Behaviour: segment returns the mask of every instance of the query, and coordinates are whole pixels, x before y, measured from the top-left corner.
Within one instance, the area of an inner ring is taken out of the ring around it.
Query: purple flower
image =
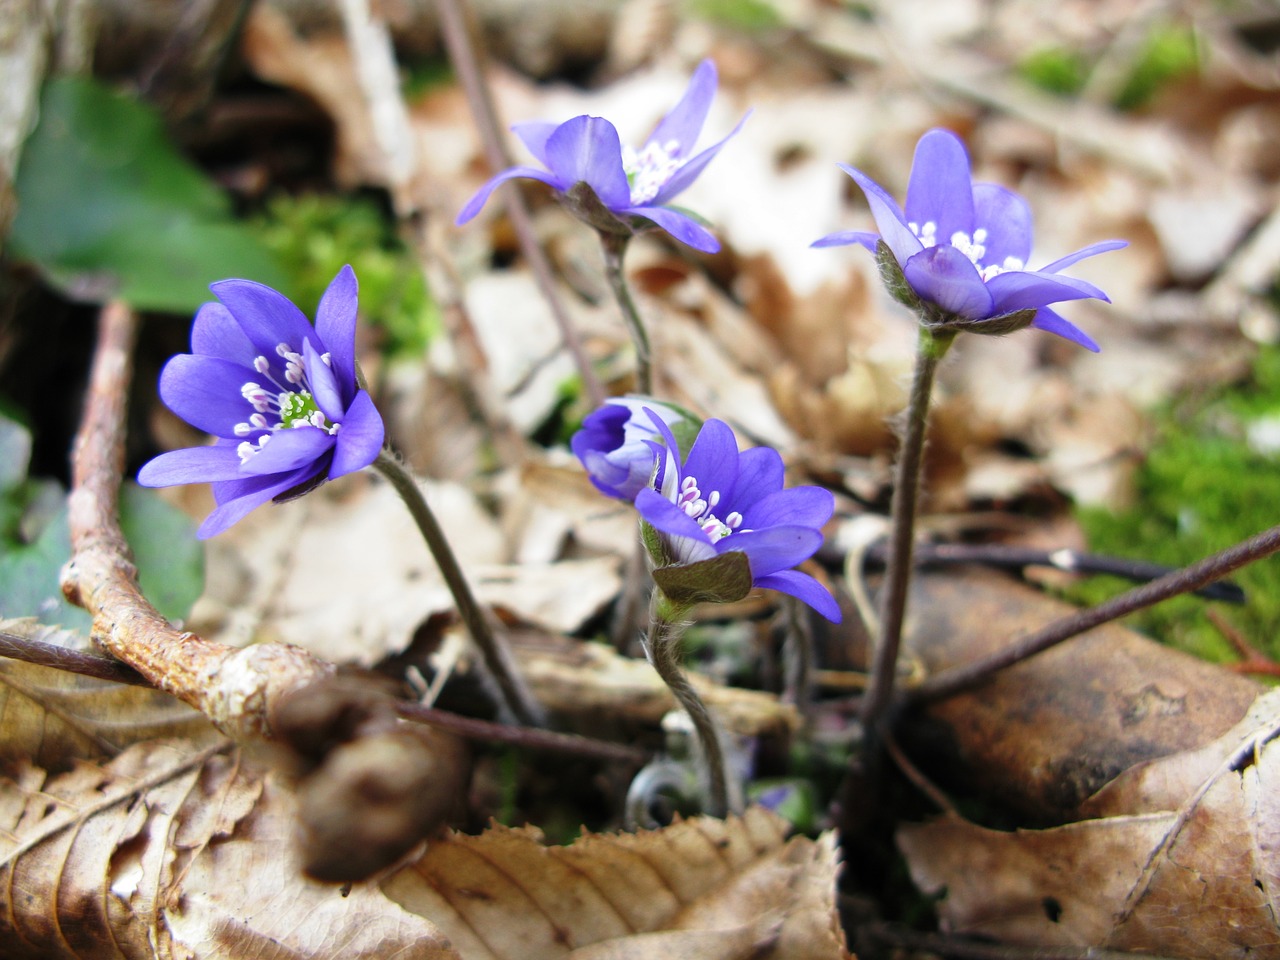
[[[663,439],[646,411],[651,411],[669,427],[691,435],[700,424],[688,413],[669,404],[662,404],[645,396],[612,397],[584,419],[581,427],[570,440],[570,448],[582,463],[592,483],[605,495],[630,502],[649,484],[654,468],[654,453],[648,442]]]
[[[830,593],[814,578],[791,568],[813,555],[823,542],[822,527],[835,509],[832,492],[813,485],[783,489],[783,462],[777,451],[763,446],[739,452],[731,427],[717,419],[707,419],[682,464],[664,457],[665,451],[677,449],[676,442],[667,426],[655,414],[652,418],[666,445],[649,441],[659,460],[654,485],[641,490],[634,502],[642,517],[657,533],[662,562],[674,565],[696,564],[737,550],[746,556],[753,586],[777,590],[802,600],[832,622],[839,622],[842,614]]]
[[[349,265],[339,272],[320,301],[314,328],[299,309],[278,291],[248,280],[232,279],[210,285],[221,302],[206,303],[196,314],[191,335],[192,353],[174,356],[162,371],[159,388],[164,403],[184,420],[217,438],[214,444],[163,453],[142,467],[137,482],[151,487],[210,482],[218,506],[202,523],[197,536],[203,539],[218,534],[267,501],[368,466],[378,456],[384,438],[384,425],[368,393],[356,384],[354,338],[357,313],[357,280]]]
[[[913,294],[976,332],[994,332],[1002,327],[998,322],[985,331],[981,323],[1023,312],[1035,311],[1029,325],[1061,336],[1096,352],[1099,345],[1047,305],[1063,301],[1092,298],[1110,302],[1101,289],[1082,280],[1061,276],[1059,271],[1088,257],[1128,245],[1122,240],[1097,242],[1036,270],[1026,270],[1032,239],[1030,207],[1020,195],[994,184],[972,182],[968,156],[960,139],[948,130],[935,129],[926,133],[917,144],[909,181],[905,211],[876,183],[852,166],[840,165],[863,189],[880,233],[853,231],[830,234],[814,243],[815,248],[857,243],[876,253],[878,240],[885,242]]]
[[[597,228],[627,232],[651,222],[686,244],[706,253],[719,250],[717,238],[687,215],[666,204],[689,186],[747,118],[722,140],[699,153],[693,152],[717,87],[717,74],[713,62],[707,59],[698,66],[683,97],[654,130],[640,150],[622,146],[615,126],[603,118],[581,115],[561,124],[541,121],[518,124],[512,128],[545,170],[527,166],[510,167],[489,180],[462,209],[455,222],[460,226],[476,216],[498,184],[514,178],[531,178],[548,184],[561,194],[574,214]],[[595,204],[573,188],[584,183],[594,193]]]

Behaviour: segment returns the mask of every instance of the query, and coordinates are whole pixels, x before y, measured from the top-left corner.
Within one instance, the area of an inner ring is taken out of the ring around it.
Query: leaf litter
[[[494,826],[479,836],[446,833],[379,879],[352,885],[347,892],[302,877],[290,837],[297,817],[294,794],[281,780],[225,742],[199,751],[184,741],[154,741],[136,745],[102,767],[85,765],[54,778],[29,765],[0,783],[0,932],[15,957],[189,957],[209,954],[332,957],[411,957],[429,960],[636,956],[660,946],[676,955],[722,960],[751,956],[844,957],[832,899],[836,862],[833,836],[787,839],[787,823],[759,808],[725,822],[701,817],[635,835],[584,835],[566,847],[546,846],[537,829]]]
[[[1105,234],[1132,238],[1122,261],[1100,262],[1087,275],[1113,294],[1117,310],[1073,313],[1107,346],[1102,358],[1082,358],[1022,336],[965,350],[943,372],[931,505],[956,510],[1065,493],[1082,502],[1122,502],[1149,406],[1198,385],[1238,376],[1260,327],[1241,330],[1233,309],[1257,303],[1277,261],[1255,234],[1277,166],[1265,99],[1274,76],[1230,61],[1231,48],[1212,36],[1201,99],[1217,98],[1228,118],[1209,124],[1163,100],[1154,115],[1114,118],[1103,83],[1069,104],[1026,93],[1002,67],[1036,44],[1061,43],[1104,57],[1124,38],[1129,3],[1091,5],[1088,17],[1007,0],[990,16],[979,3],[954,4],[944,17],[916,2],[883,9],[874,31],[820,2],[785,5],[793,42],[813,64],[691,21],[654,15],[650,27],[675,54],[627,52],[640,69],[590,92],[494,66],[495,89],[506,118],[626,112],[669,101],[692,60],[714,51],[727,78],[722,120],[755,103],[735,164],[689,191],[689,205],[709,215],[730,243],[718,260],[691,265],[657,243],[637,242],[633,258],[674,397],[787,451],[792,467],[837,476],[869,502],[880,496],[914,331],[878,289],[863,258],[804,250],[813,237],[868,220],[843,190],[834,160],[865,164],[898,194],[917,132],[942,121],[965,131],[983,176],[1018,188],[1040,214],[1037,235],[1044,261]],[[406,956],[840,956],[844,949],[834,925],[835,841],[782,840],[782,827],[758,809],[723,825],[698,819],[639,836],[588,836],[567,847],[546,846],[532,827],[439,839],[376,884],[356,884],[349,897],[300,879],[287,842],[294,816],[289,788],[222,753],[144,742],[101,767],[83,765],[52,778],[26,765],[0,791],[6,833],[34,845],[3,860],[10,892],[20,871],[68,921],[43,925],[8,899],[7,922],[50,955],[98,955],[85,930],[125,955],[209,955],[228,948],[381,957],[403,944]],[[903,830],[899,838],[921,889],[948,888],[940,913],[950,928],[1034,944],[1091,945],[1202,956],[1268,955],[1274,949],[1273,702],[1264,696],[1245,720],[1207,745],[1139,763],[1083,805],[1078,823],[1006,834],[951,818]],[[334,662],[375,666],[407,649],[423,625],[452,606],[384,489],[363,479],[258,515],[213,552],[211,588],[194,615],[200,630],[242,643],[273,636],[301,643]],[[456,406],[446,438],[422,441],[429,474],[468,481],[430,486],[481,595],[511,621],[550,636],[580,632],[617,592],[631,521],[597,500],[554,451],[475,482],[489,437]],[[465,301],[508,419],[528,433],[554,415],[569,370],[524,271],[492,269],[490,255],[505,242],[496,213],[487,231],[459,234],[449,268],[467,280]],[[254,7],[244,54],[258,77],[305,91],[335,120],[337,180],[347,187],[387,183],[346,43],[335,32],[297,30],[275,6]],[[654,725],[667,708],[643,663],[566,640],[554,653],[522,660],[540,697],[562,711],[616,711]],[[22,754],[47,767],[128,747],[129,737],[96,744],[107,699],[70,709],[62,688],[19,667],[3,704]],[[455,86],[431,89],[412,103],[428,214],[446,220],[483,177],[473,130]],[[535,211],[594,359],[606,368],[625,350],[590,257],[553,206]],[[400,423],[412,423],[464,368],[440,340],[422,369],[391,371]],[[742,733],[797,728],[796,712],[772,695],[723,686],[725,718]],[[652,897],[634,897],[635,861],[660,857]],[[375,555],[324,547],[355,541],[385,544]],[[1051,668],[1048,685],[1077,679],[1075,662]],[[1106,671],[1106,650],[1085,654],[1090,669]],[[1249,276],[1225,294],[1215,279]],[[1188,933],[1186,903],[1202,908]],[[556,24],[573,18],[549,3]]]

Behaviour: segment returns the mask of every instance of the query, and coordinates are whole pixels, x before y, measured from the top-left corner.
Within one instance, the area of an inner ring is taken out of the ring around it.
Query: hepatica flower
[[[496,187],[509,179],[528,178],[550,184],[574,214],[600,231],[629,233],[654,224],[684,243],[704,252],[716,252],[720,245],[713,235],[687,215],[668,204],[691,184],[745,120],[745,116],[728,136],[698,153],[693,152],[718,84],[715,64],[707,59],[698,66],[682,98],[660,123],[639,150],[623,146],[615,126],[604,118],[582,115],[558,125],[551,122],[526,122],[512,128],[544,169],[528,166],[509,167],[488,181],[463,208],[456,221],[460,226],[476,216]]]
[[[886,245],[910,290],[894,292],[907,303],[914,294],[934,321],[980,333],[1001,333],[1027,325],[1054,333],[1096,352],[1100,348],[1091,338],[1048,305],[1064,301],[1094,298],[1110,302],[1104,292],[1083,280],[1062,276],[1060,271],[1088,257],[1126,246],[1125,241],[1111,240],[1092,244],[1036,270],[1026,269],[1032,243],[1031,208],[1021,196],[996,184],[972,182],[968,156],[959,138],[943,129],[927,131],[916,147],[904,211],[886,191],[860,171],[841,163],[841,168],[855,180],[867,198],[880,234],[856,231],[833,233],[812,244],[819,247],[858,243],[875,253],[880,240]]]
[[[654,469],[654,453],[649,442],[662,440],[662,435],[646,411],[651,412],[684,440],[686,450],[701,424],[685,411],[673,405],[660,403],[647,396],[612,397],[585,418],[581,428],[570,440],[570,448],[582,463],[592,483],[605,495],[630,502],[650,483]]]
[[[152,487],[210,482],[217,506],[198,529],[201,539],[220,533],[264,502],[363,468],[374,461],[382,447],[385,428],[368,392],[358,387],[355,370],[354,339],[357,310],[357,280],[349,265],[334,278],[320,302],[314,327],[292,302],[275,290],[251,281],[235,279],[216,282],[210,287],[221,302],[206,303],[196,314],[191,335],[192,353],[174,356],[162,371],[159,388],[163,402],[186,421],[217,438],[214,444],[163,453],[142,467],[137,482]]]
[[[820,528],[832,515],[835,500],[831,492],[813,485],[783,489],[783,465],[780,455],[771,448],[759,447],[739,452],[732,430],[720,419],[707,419],[683,462],[666,456],[666,451],[679,449],[670,429],[655,414],[652,419],[663,440],[648,441],[658,459],[654,485],[639,491],[634,504],[657,538],[648,538],[656,564],[655,578],[663,589],[663,568],[672,571],[739,552],[749,565],[751,586],[773,589],[798,598],[835,623],[842,615],[830,593],[813,577],[791,568],[814,554],[824,541]]]

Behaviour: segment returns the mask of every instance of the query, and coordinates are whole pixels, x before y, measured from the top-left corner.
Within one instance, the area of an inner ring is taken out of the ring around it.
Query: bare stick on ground
[[[1194,592],[1245,565],[1280,551],[1280,526],[1276,526],[1189,566],[1119,595],[1101,604],[1064,617],[996,652],[973,662],[938,673],[905,692],[907,702],[916,702],[940,699],[984,681],[993,674],[1091,629],[1180,594]]]

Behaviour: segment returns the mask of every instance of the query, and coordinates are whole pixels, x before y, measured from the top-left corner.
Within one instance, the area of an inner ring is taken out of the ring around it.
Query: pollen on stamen
[[[738,511],[734,511],[727,515],[724,522],[732,530],[737,530],[741,525],[743,521],[742,515]]]
[[[270,367],[269,362],[265,356],[260,355],[254,358],[253,365],[255,371],[261,374],[266,374],[269,370]]]
[[[248,422],[242,422],[236,424],[233,429],[235,436],[242,437],[246,436],[254,430]]]

